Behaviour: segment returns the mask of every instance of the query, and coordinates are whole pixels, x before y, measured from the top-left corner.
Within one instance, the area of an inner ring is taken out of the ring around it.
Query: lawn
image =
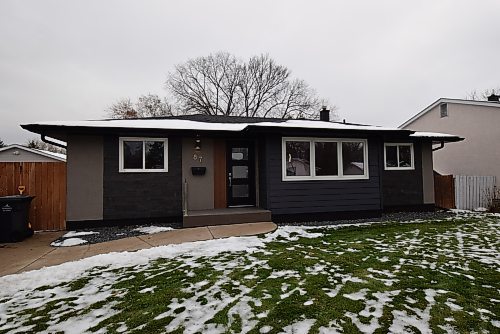
[[[246,333],[375,333],[430,333],[500,332],[500,216],[462,214],[442,221],[422,221],[329,227],[281,227],[274,233],[261,237],[233,238],[159,247],[132,253],[108,254],[37,271],[0,278],[0,333],[29,332],[103,332]]]

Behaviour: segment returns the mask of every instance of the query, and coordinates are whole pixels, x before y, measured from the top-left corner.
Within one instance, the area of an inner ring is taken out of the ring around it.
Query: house
[[[442,149],[435,151],[434,156],[434,169],[441,174],[467,175],[474,176],[496,176],[496,186],[500,186],[500,150],[498,145],[500,141],[500,107],[499,96],[491,95],[488,101],[477,101],[441,98],[401,125],[401,129],[420,131],[430,131],[452,133],[464,138],[464,141],[456,145],[448,145]]]
[[[21,145],[14,144],[0,148],[0,162],[66,162],[66,155],[43,150],[29,148]]]
[[[125,224],[166,221],[183,221],[184,226],[192,226],[269,220],[278,221],[290,220],[297,221],[379,216],[384,210],[434,210],[432,143],[460,141],[460,137],[443,134],[419,133],[408,130],[334,122],[329,122],[329,110],[321,110],[321,120],[295,120],[195,115],[159,118],[85,121],[64,121],[21,125],[24,129],[62,141],[67,142],[67,227],[72,228],[110,224]]]

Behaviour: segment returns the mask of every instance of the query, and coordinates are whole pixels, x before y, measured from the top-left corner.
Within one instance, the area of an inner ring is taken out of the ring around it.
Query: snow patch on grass
[[[432,331],[430,327],[430,312],[432,308],[435,304],[435,296],[438,295],[438,291],[431,289],[425,289],[425,299],[428,303],[427,307],[423,310],[419,309],[415,307],[405,306],[414,313],[410,315],[406,310],[393,310],[392,312],[394,319],[389,329],[389,331],[397,333],[406,333],[410,327],[414,327],[418,329],[421,333],[431,333]]]
[[[303,319],[305,320],[298,321],[290,325],[283,328],[283,332],[281,333],[290,334],[307,334],[316,321],[315,319]]]

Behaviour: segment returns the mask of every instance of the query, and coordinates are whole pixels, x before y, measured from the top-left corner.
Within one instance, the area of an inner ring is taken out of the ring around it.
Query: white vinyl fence
[[[488,208],[490,197],[494,190],[496,180],[494,176],[471,176],[455,175],[455,203],[457,209],[472,210],[479,208]]]

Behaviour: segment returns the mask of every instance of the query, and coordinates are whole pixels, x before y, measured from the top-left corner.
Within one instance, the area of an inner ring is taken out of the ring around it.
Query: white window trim
[[[168,138],[160,138],[138,137],[119,137],[119,173],[151,173],[168,172]],[[137,141],[142,142],[143,146],[143,164],[144,168],[140,169],[127,169],[123,168],[124,163],[123,158],[124,158],[123,153],[123,141]],[[146,155],[145,146],[145,142],[150,141],[158,141],[164,143],[164,169],[145,169],[145,153]]]
[[[415,169],[414,156],[414,147],[413,143],[384,143],[384,169],[387,170],[413,170]],[[399,146],[410,146],[411,158],[411,166],[409,167],[399,167]],[[388,146],[396,146],[397,148],[397,163],[398,167],[389,167],[387,166],[386,149]]]
[[[369,179],[368,141],[366,139],[352,138],[327,138],[305,137],[282,137],[282,181],[309,181],[332,180],[356,180]],[[311,176],[286,176],[286,163],[287,159],[286,154],[286,141],[294,141],[309,142],[310,150],[310,162]],[[315,175],[316,172],[314,142],[335,142],[337,143],[338,175],[326,176],[319,176]],[[343,175],[342,150],[341,146],[343,142],[362,142],[364,150],[364,162],[365,166],[363,175]]]

